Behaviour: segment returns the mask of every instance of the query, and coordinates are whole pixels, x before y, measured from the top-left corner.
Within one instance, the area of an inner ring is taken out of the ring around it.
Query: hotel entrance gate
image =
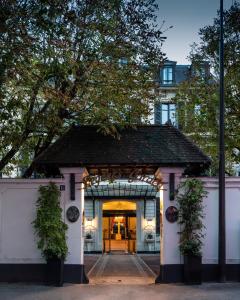
[[[71,282],[88,283],[84,268],[84,208],[85,190],[89,184],[97,184],[102,181],[113,182],[118,179],[127,179],[131,182],[144,182],[156,187],[159,191],[160,211],[162,216],[160,260],[160,273],[155,282],[166,282],[181,281],[181,259],[177,242],[179,238],[178,233],[179,229],[177,223],[172,224],[167,221],[165,214],[167,207],[176,205],[174,197],[176,188],[180,180],[182,174],[196,175],[207,169],[211,162],[209,158],[177,129],[170,125],[140,125],[133,128],[119,129],[119,139],[111,136],[102,134],[97,126],[74,126],[45,151],[35,159],[34,164],[35,169],[49,176],[61,175],[64,177],[67,196],[64,203],[65,210],[74,205],[79,211],[79,217],[73,225],[69,223],[68,234],[69,251],[67,264],[72,267]]]

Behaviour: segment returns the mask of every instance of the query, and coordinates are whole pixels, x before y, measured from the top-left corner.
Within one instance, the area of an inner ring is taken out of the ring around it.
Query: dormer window
[[[165,84],[172,84],[173,82],[173,68],[169,66],[170,67],[165,67],[163,68],[162,79],[162,83]]]

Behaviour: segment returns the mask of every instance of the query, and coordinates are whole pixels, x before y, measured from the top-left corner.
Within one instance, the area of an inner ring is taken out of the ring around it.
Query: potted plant
[[[85,238],[88,242],[92,242],[93,239],[91,233],[87,233],[85,237]]]
[[[92,250],[92,246],[91,246],[93,242],[93,237],[91,232],[87,232],[85,236],[85,240],[88,253],[89,252]]]
[[[147,243],[148,251],[152,251],[153,249],[154,243],[155,241],[154,236],[152,232],[148,232],[147,234],[146,232],[145,241]]]
[[[37,207],[36,218],[33,222],[35,232],[38,238],[37,246],[41,250],[42,256],[46,259],[47,265],[47,284],[52,285],[62,286],[63,282],[63,273],[64,261],[66,257],[68,249],[66,242],[66,234],[67,226],[62,220],[62,211],[59,200],[60,192],[57,186],[53,183],[49,183],[49,185],[45,186],[40,186],[39,191],[39,197],[37,201]]]
[[[202,240],[204,236],[202,232],[204,227],[202,220],[204,216],[203,211],[203,199],[207,193],[204,189],[202,181],[194,178],[189,178],[184,181],[180,184],[178,188],[179,192],[177,196],[177,199],[179,210],[180,238],[180,251],[184,258],[184,282],[187,284],[201,284],[202,280],[201,276],[202,270]]]
[[[146,238],[146,242],[152,243],[153,241],[154,243],[154,237],[152,233],[147,233]]]

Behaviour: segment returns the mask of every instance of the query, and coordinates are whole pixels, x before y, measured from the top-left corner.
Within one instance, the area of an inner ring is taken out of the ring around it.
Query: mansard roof
[[[86,167],[87,169],[104,167],[108,166],[113,167],[123,166],[150,167],[156,168],[162,166],[173,166],[206,168],[210,164],[210,160],[202,151],[177,129],[171,125],[142,125],[135,128],[130,128],[119,130],[120,135],[119,139],[100,133],[97,126],[74,126],[62,136],[46,150],[34,160],[34,164],[37,169],[45,170],[53,168],[66,167]]]

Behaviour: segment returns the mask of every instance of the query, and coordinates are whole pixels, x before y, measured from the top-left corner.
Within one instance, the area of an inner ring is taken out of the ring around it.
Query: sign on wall
[[[77,221],[80,215],[79,209],[75,206],[70,206],[67,210],[66,215],[69,222],[73,222],[72,223]]]
[[[173,223],[177,221],[178,219],[178,209],[174,206],[170,206],[166,209],[165,214],[166,218],[168,222]]]

